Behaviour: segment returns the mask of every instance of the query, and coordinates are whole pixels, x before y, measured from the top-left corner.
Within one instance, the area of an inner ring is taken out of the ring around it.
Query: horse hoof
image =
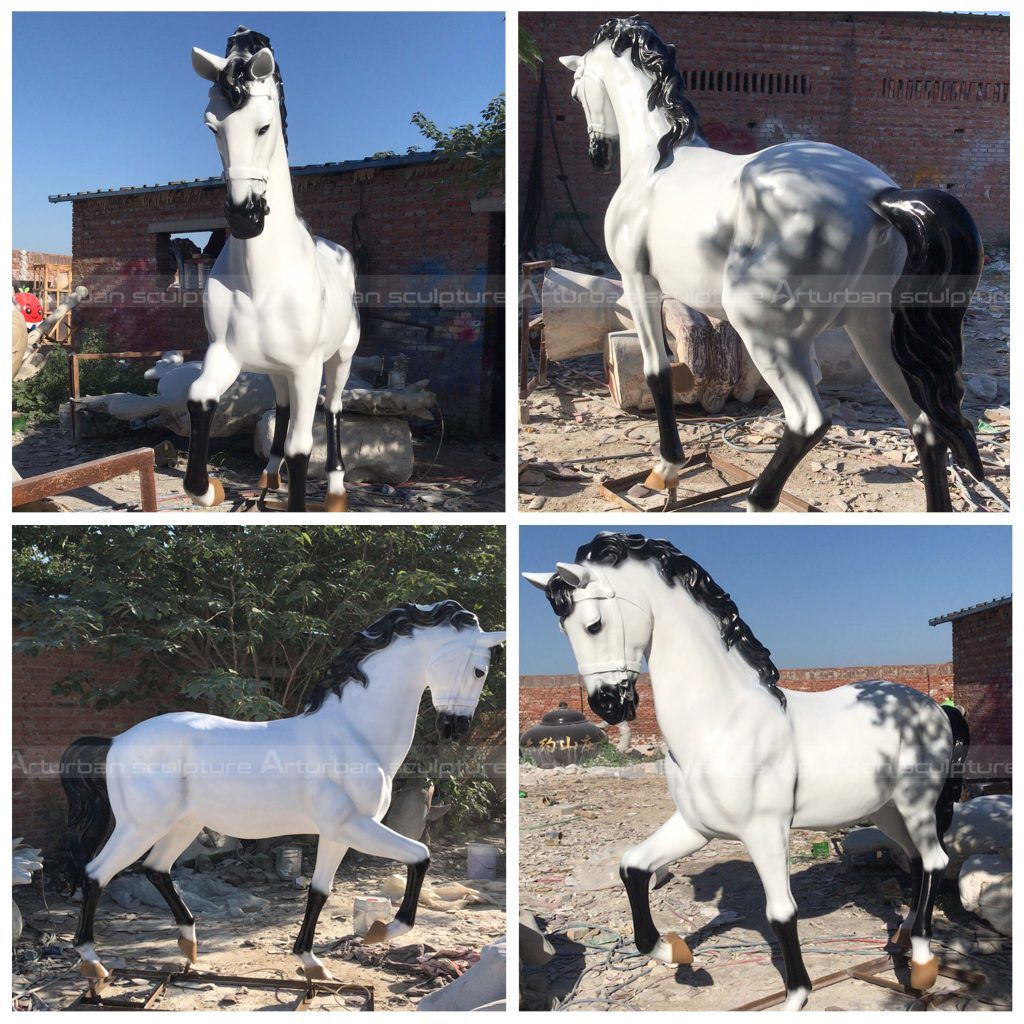
[[[686,965],[692,964],[693,960],[693,954],[685,940],[676,933],[670,932],[663,937],[663,942],[669,947],[670,953],[670,962],[675,964]]]
[[[182,952],[189,960],[193,964],[197,963],[198,955],[198,943],[194,940],[186,938],[180,935],[177,941],[179,947]]]
[[[363,945],[369,945],[383,943],[387,938],[387,926],[385,922],[378,920],[373,922],[363,939]]]
[[[210,485],[213,491],[213,498],[211,507],[221,504],[225,499],[225,491],[223,485],[219,479],[213,478],[210,481]]]
[[[92,983],[103,980],[109,977],[109,973],[103,965],[99,961],[89,960],[82,960],[80,966],[81,975],[87,980]]]
[[[937,980],[939,969],[939,964],[936,957],[932,957],[929,961],[922,963],[911,961],[911,987],[918,991],[923,991],[932,987]]]
[[[328,493],[325,500],[324,511],[330,513],[343,513],[349,511],[347,493],[343,492],[339,494],[334,494]]]
[[[652,490],[661,491],[670,490],[677,487],[679,476],[679,472],[675,467],[669,466],[666,474],[663,470],[662,465],[658,465],[652,470],[644,482],[644,486]]]
[[[303,968],[304,975],[307,980],[312,982],[317,981],[332,981],[333,978],[329,971],[320,963],[315,965],[304,965]]]
[[[279,490],[281,486],[281,479],[279,473],[268,473],[265,469],[259,478],[258,485],[259,489],[272,490]]]

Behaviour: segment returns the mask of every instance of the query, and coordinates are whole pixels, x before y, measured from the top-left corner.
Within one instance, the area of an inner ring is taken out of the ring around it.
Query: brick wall
[[[979,762],[979,773],[1008,776],[1012,745],[1012,603],[996,608],[977,612],[953,621],[954,700],[964,709],[971,731],[972,760]],[[984,770],[987,764],[992,764],[992,771]]]
[[[957,15],[818,12],[812,13],[730,13],[656,12],[642,15],[677,52],[677,66],[687,74],[687,94],[700,113],[712,147],[740,154],[792,139],[816,139],[844,147],[875,163],[904,187],[946,187],[971,210],[989,244],[1005,241],[1009,234],[1009,18]],[[547,91],[569,185],[592,237],[602,244],[603,215],[619,176],[594,173],[587,155],[586,126],[581,107],[570,99],[571,75],[556,62],[559,55],[584,53],[605,15],[591,12],[523,12],[519,23],[535,38],[545,59]],[[549,133],[543,141],[545,207],[537,231],[538,241],[559,241],[584,252],[591,249],[572,213],[558,171]],[[525,68],[520,74],[520,176],[527,181],[536,128],[537,78]],[[803,76],[806,91],[766,91],[761,75]],[[718,71],[740,78],[738,91],[718,90]],[[699,78],[692,85],[688,73],[696,71]]]
[[[12,249],[12,283],[25,282],[32,283],[32,265],[38,263],[45,263],[65,265],[71,265],[71,256],[45,253],[20,249]]]
[[[297,176],[293,180],[297,206],[313,232],[356,251],[352,218],[358,214],[358,230],[366,256],[366,271],[356,283],[360,292],[384,295],[383,305],[374,300],[367,310],[359,353],[390,357],[400,350],[410,357],[409,380],[431,378],[449,426],[464,435],[488,435],[492,419],[497,353],[501,351],[501,321],[484,334],[488,307],[444,294],[436,304],[426,289],[460,289],[471,295],[482,293],[488,268],[500,267],[503,223],[502,215],[471,210],[478,189],[444,163],[419,164]],[[76,283],[86,284],[93,293],[89,302],[75,311],[75,326],[103,328],[110,342],[123,350],[156,351],[171,348],[205,348],[207,339],[199,294],[169,289],[176,268],[167,248],[169,234],[150,227],[222,218],[225,196],[222,186],[73,200],[72,243]],[[375,330],[373,318],[393,315],[420,324],[425,329],[394,333]],[[406,293],[411,287],[427,297],[412,304],[388,305],[385,298],[393,289]]]
[[[924,665],[891,665],[839,668],[780,670],[782,686],[787,689],[819,692],[861,680],[882,678],[911,686],[939,701],[953,694],[953,663]],[[520,679],[519,718],[520,732],[539,721],[544,712],[555,709],[562,700],[570,707],[582,711],[590,721],[599,722],[587,705],[585,692],[577,676],[528,676]],[[637,687],[640,700],[636,719],[632,724],[633,736],[639,739],[652,739],[660,736],[656,722],[649,678],[646,674],[641,676]]]
[[[57,698],[52,695],[53,684],[74,669],[89,669],[99,686],[121,680],[132,671],[132,663],[96,661],[77,653],[55,650],[35,656],[14,655],[12,667],[12,733],[13,755],[12,824],[14,836],[23,836],[28,844],[41,847],[48,853],[60,849],[67,804],[56,771],[62,753],[70,741],[84,735],[114,736],[142,720],[164,712],[182,709],[181,697],[165,700],[155,696],[138,702],[124,703],[100,712],[80,707],[75,700]]]

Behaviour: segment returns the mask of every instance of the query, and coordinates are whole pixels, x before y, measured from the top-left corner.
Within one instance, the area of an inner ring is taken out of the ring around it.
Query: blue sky
[[[936,663],[951,659],[951,625],[928,626],[928,618],[1011,593],[1010,529],[1001,527],[788,527],[625,527],[613,526],[525,527],[520,530],[520,568],[529,571],[552,571],[557,561],[572,562],[577,547],[605,528],[667,539],[703,566],[735,600],[741,614],[781,668],[839,667],[891,663]],[[520,579],[520,663],[522,675],[576,673],[575,660],[543,593]]]
[[[222,55],[228,37],[240,23],[268,35],[282,70],[288,111],[290,156],[293,165],[360,158],[381,150],[405,151],[410,145],[430,146],[409,121],[420,110],[442,127],[476,121],[487,102],[504,89],[504,16],[500,13],[455,13],[304,14],[233,12],[172,14],[78,13],[14,14],[14,191],[13,246],[37,251],[71,253],[71,205],[47,203],[50,194],[213,176],[221,172],[214,141],[201,124],[208,85],[195,75],[190,64],[192,46]],[[57,40],[57,56],[39,58]]]

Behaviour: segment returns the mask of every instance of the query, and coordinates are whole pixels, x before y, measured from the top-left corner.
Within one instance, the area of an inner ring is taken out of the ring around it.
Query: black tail
[[[952,822],[954,806],[964,785],[964,769],[970,745],[970,731],[966,720],[961,712],[955,707],[943,704],[942,709],[946,714],[952,727],[953,744],[948,776],[936,803],[936,824],[940,843],[945,848],[944,837]]]
[[[105,779],[106,759],[112,743],[111,738],[83,737],[72,742],[62,755],[60,767],[61,781],[69,804],[68,821],[71,835],[69,843],[73,862],[72,891],[84,882],[86,865],[94,858],[109,835],[113,824],[113,817]]]
[[[972,424],[961,412],[964,391],[961,370],[963,359],[962,320],[981,275],[983,252],[980,234],[969,212],[954,196],[940,189],[903,190],[894,188],[882,192],[876,199],[876,209],[900,231],[908,247],[908,256],[893,298],[892,352],[904,375],[913,398],[929,418],[939,439],[949,447],[956,462],[980,481],[984,476]]]

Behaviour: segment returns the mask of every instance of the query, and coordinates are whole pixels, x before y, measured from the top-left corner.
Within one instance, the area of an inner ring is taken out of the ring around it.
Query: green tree
[[[500,93],[482,110],[480,123],[454,126],[444,130],[422,112],[415,112],[410,120],[432,144],[434,151],[446,155],[455,166],[466,169],[470,178],[477,184],[481,196],[503,190],[505,161],[505,95]]]

